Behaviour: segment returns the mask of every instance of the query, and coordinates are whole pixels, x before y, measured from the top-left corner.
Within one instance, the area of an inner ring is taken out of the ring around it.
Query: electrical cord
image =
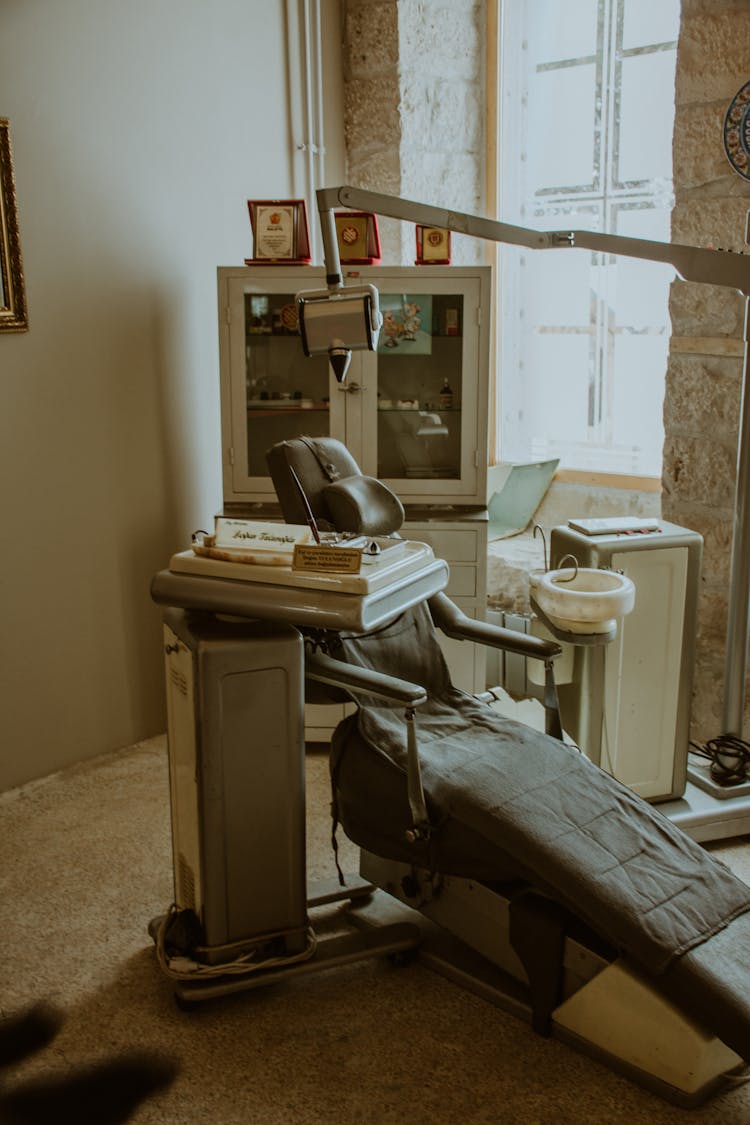
[[[750,743],[736,735],[725,734],[709,740],[703,745],[691,741],[690,746],[694,754],[710,762],[710,773],[712,778],[718,785],[725,786],[737,785],[750,779]]]
[[[297,955],[269,957],[259,961],[260,949],[256,948],[229,961],[211,965],[198,961],[188,953],[168,954],[166,946],[166,935],[170,923],[177,913],[176,905],[172,904],[160,923],[155,940],[157,959],[164,974],[172,979],[184,981],[250,973],[289,965],[313,958],[317,948],[317,938],[311,926],[306,931],[307,947]],[[264,943],[287,935],[283,932],[263,935]],[[196,955],[200,955],[201,949],[197,946],[192,952]],[[228,950],[231,946],[213,948]]]

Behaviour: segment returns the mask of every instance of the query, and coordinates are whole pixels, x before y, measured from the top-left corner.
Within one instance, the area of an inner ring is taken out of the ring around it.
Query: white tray
[[[382,561],[370,561],[359,575],[340,575],[294,571],[288,566],[239,563],[196,555],[192,549],[172,555],[169,566],[170,572],[236,580],[240,582],[276,585],[365,595],[395,582],[428,564],[434,557],[432,549],[426,544],[415,541],[404,541],[404,551],[399,551],[395,558],[386,556]]]

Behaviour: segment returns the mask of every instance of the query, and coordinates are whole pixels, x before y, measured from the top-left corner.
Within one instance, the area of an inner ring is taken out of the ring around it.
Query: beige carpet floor
[[[304,980],[242,994],[185,1013],[176,1007],[170,985],[158,971],[146,924],[170,904],[172,892],[166,740],[158,738],[0,795],[0,931],[2,942],[0,1009],[7,1015],[42,997],[64,1006],[68,1020],[53,1046],[15,1070],[9,1080],[44,1071],[58,1072],[134,1046],[167,1049],[182,1059],[182,1073],[169,1091],[140,1108],[134,1120],[142,1125],[391,1125],[498,1123],[517,1125],[683,1122],[750,1125],[750,1086],[740,1087],[691,1112],[674,1108],[558,1042],[537,1038],[524,1023],[461,990],[417,963],[403,969],[379,959],[323,972]],[[327,765],[324,753],[308,753],[309,875],[314,878],[335,875],[329,843]],[[750,843],[736,840],[715,849],[746,881],[750,881]],[[346,867],[356,870],[356,850],[345,844]]]

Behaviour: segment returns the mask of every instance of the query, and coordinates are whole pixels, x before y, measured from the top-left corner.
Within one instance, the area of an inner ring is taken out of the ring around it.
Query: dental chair
[[[304,630],[306,683],[353,699],[358,709],[337,726],[331,746],[334,834],[337,824],[361,850],[361,874],[388,895],[395,909],[417,911],[426,922],[420,958],[456,981],[529,1020],[539,1034],[552,1034],[588,1052],[675,1103],[691,1107],[739,1075],[750,1056],[750,889],[655,809],[562,741],[551,672],[558,645],[467,619],[442,592],[368,634]],[[382,483],[363,475],[345,448],[335,440],[300,438],[273,446],[266,457],[286,522],[303,523],[308,519],[299,484],[321,529],[365,535],[396,535],[404,517],[400,503]],[[488,702],[454,688],[436,636],[440,629],[452,637],[507,648],[541,659],[547,669],[547,734],[500,715]],[[367,690],[367,674],[379,673],[377,690]],[[405,710],[404,687],[415,689]],[[382,685],[391,676],[392,694]]]

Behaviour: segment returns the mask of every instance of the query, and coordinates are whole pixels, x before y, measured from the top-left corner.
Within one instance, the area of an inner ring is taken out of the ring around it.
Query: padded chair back
[[[363,475],[353,457],[340,441],[326,437],[302,437],[275,444],[266,454],[266,460],[286,523],[303,524],[307,522],[304,506],[290,469],[294,470],[305,493],[320,530],[382,535],[397,531],[403,523],[404,509],[395,494],[377,479]]]

